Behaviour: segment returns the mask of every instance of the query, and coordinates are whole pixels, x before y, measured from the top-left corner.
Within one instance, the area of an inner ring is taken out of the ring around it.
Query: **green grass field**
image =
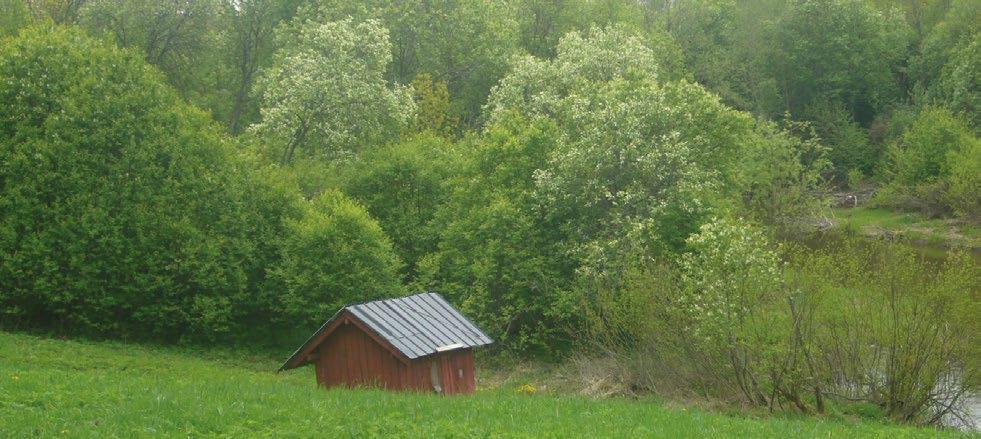
[[[313,373],[309,368],[283,374],[272,373],[278,362],[271,358],[237,353],[194,352],[119,343],[67,341],[0,332],[0,437],[331,437],[783,437],[874,437],[890,439],[912,437],[957,437],[956,432],[863,422],[801,417],[744,417],[666,407],[658,403],[620,399],[596,400],[570,396],[522,395],[509,388],[478,391],[476,395],[461,397],[392,393],[375,390],[326,390],[315,387]]]

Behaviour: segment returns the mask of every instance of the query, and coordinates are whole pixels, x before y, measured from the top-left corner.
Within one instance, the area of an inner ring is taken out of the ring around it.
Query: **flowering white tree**
[[[261,121],[251,128],[264,138],[282,147],[282,163],[291,163],[298,150],[310,157],[333,159],[355,152],[367,144],[382,142],[396,135],[413,117],[415,107],[408,89],[400,85],[390,86],[383,77],[392,57],[387,30],[376,21],[370,20],[357,24],[350,19],[321,23],[310,21],[294,22],[286,29],[281,50],[276,54],[274,65],[262,77],[258,85],[261,92]]]
[[[788,398],[799,404],[797,393],[787,389],[788,375],[801,366],[793,364],[795,357],[790,355],[793,325],[784,309],[790,298],[783,282],[782,262],[761,231],[740,219],[714,218],[686,240],[691,250],[681,256],[679,263],[684,286],[675,303],[683,325],[682,330],[692,348],[702,353],[702,368],[721,372],[749,401],[766,405],[772,403],[771,390],[775,388]]]
[[[493,91],[486,108],[491,123],[514,111],[533,116],[547,116],[557,122],[562,136],[561,146],[552,156],[548,167],[537,172],[538,193],[555,221],[566,226],[576,252],[595,262],[613,261],[629,247],[640,247],[644,253],[660,243],[680,247],[719,199],[735,198],[724,196],[732,169],[747,141],[753,134],[753,122],[748,115],[729,109],[701,87],[685,81],[661,81],[662,54],[646,46],[643,40],[620,28],[593,29],[586,37],[572,32],[559,42],[556,59],[544,60],[528,57],[516,62],[511,73]]]

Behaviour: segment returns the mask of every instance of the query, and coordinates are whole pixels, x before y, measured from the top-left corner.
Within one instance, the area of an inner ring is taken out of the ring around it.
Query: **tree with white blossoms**
[[[783,283],[782,262],[761,230],[742,220],[727,218],[714,218],[686,240],[688,251],[679,258],[683,287],[675,302],[677,316],[683,327],[678,329],[685,335],[692,350],[701,353],[700,365],[705,375],[715,375],[720,382],[727,382],[749,402],[764,405],[773,404],[774,393],[797,404],[800,400],[787,378],[795,373],[798,365],[789,360],[792,324],[785,309],[790,297]]]
[[[261,95],[261,121],[251,127],[255,132],[281,149],[281,163],[291,163],[298,152],[309,158],[337,159],[353,153],[367,145],[381,143],[394,137],[411,121],[415,107],[408,88],[398,85],[390,86],[385,79],[385,72],[392,58],[388,31],[373,19],[356,24],[349,18],[344,20],[322,23],[297,19],[284,29],[280,36],[282,49],[276,54],[273,67],[264,73],[258,85]]]
[[[548,167],[537,172],[537,190],[543,204],[570,237],[573,252],[603,266],[628,248],[639,245],[647,255],[652,250],[679,249],[723,196],[718,196],[728,190],[733,168],[749,138],[753,135],[753,120],[747,115],[728,108],[700,86],[686,81],[662,81],[662,54],[647,47],[642,39],[619,27],[603,29],[595,28],[585,35],[570,33],[559,41],[556,59],[546,60],[528,57],[516,61],[512,71],[493,91],[485,110],[491,123],[510,111],[553,118],[561,128],[562,146],[553,154]]]

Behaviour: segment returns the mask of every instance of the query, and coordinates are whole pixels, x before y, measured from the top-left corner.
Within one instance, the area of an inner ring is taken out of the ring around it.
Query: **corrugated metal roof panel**
[[[401,352],[410,359],[433,354],[441,347],[458,345],[462,348],[471,348],[489,344],[493,341],[462,315],[439,294],[430,292],[399,298],[376,301],[347,307],[352,310],[367,311],[367,319],[362,319],[366,325],[397,347],[401,345],[407,347]]]
[[[347,310],[356,318],[409,359],[419,358],[444,351],[482,346],[492,343],[491,339],[458,311],[438,293],[428,292],[405,297],[375,301],[346,306],[340,310],[303,344],[283,366],[281,370],[298,366],[305,360],[299,359],[316,346],[311,346],[343,311]]]

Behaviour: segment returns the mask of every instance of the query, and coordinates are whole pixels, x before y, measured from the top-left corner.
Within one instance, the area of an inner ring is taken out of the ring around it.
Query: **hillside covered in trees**
[[[161,343],[222,344],[291,350],[342,305],[429,289],[441,292],[497,340],[497,356],[524,359],[608,358],[632,391],[810,413],[861,403],[896,421],[936,424],[965,415],[962,402],[978,390],[980,319],[978,248],[945,248],[941,257],[928,257],[901,240],[868,239],[846,230],[820,232],[838,193],[868,193],[867,205],[954,225],[974,237],[981,217],[981,145],[978,120],[981,2],[969,0],[0,0],[0,329]]]

